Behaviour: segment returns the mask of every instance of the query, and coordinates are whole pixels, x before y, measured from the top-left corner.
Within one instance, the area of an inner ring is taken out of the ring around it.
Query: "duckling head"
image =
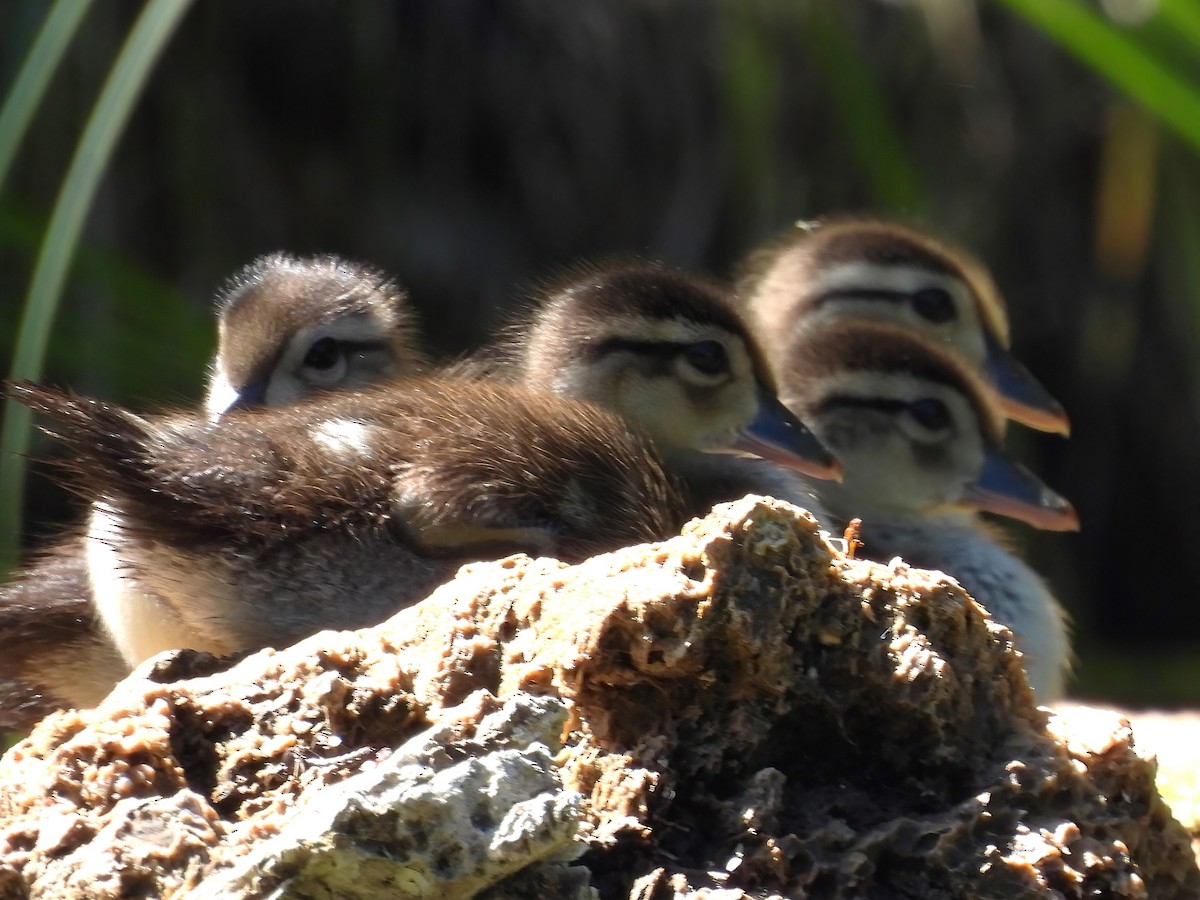
[[[516,352],[519,378],[526,386],[567,395],[613,410],[643,431],[666,456],[693,451],[752,453],[821,478],[837,477],[839,466],[808,429],[779,402],[770,368],[736,309],[719,288],[689,275],[646,263],[586,271],[545,292]]]
[[[784,397],[844,465],[844,482],[820,487],[820,496],[839,517],[885,518],[932,514],[950,509],[988,511],[1012,517],[1046,530],[1077,530],[1080,522],[1070,503],[1001,451],[1004,415],[991,390],[979,375],[938,345],[898,327],[872,323],[849,323],[831,327],[800,341],[789,358]]]
[[[818,224],[802,223],[749,257],[738,287],[763,326],[764,340],[772,354],[787,355],[789,345],[804,331],[848,321],[878,321],[899,325],[943,344],[975,368],[984,371],[996,386],[1006,416],[1041,430],[1069,434],[1069,420],[1063,408],[1008,350],[1011,340],[1006,305],[987,268],[968,253],[909,227],[874,219],[839,217]]]
[[[318,391],[355,386],[393,376],[413,374],[424,369],[424,359],[417,345],[415,318],[404,293],[380,272],[331,256],[301,258],[278,253],[254,261],[230,279],[218,299],[218,349],[211,369],[205,407],[213,420],[235,407],[273,406],[293,402]]]

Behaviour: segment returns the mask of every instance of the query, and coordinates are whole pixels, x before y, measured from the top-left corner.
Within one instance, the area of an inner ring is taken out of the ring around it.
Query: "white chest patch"
[[[132,666],[161,650],[187,646],[186,631],[180,627],[177,618],[154,597],[144,592],[128,570],[125,554],[131,549],[123,534],[120,515],[105,503],[97,503],[92,510],[85,545],[90,580],[96,612],[126,662]]]
[[[330,451],[343,460],[352,460],[372,456],[371,435],[373,427],[360,422],[347,419],[338,419],[320,423],[312,429],[311,435],[314,442]]]

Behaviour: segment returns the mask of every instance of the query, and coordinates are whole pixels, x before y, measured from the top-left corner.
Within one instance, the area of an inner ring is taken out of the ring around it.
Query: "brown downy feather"
[[[775,380],[765,358],[736,304],[720,285],[687,273],[644,262],[621,261],[577,266],[543,285],[527,308],[496,343],[454,371],[549,390],[597,404],[616,412],[652,439],[684,486],[693,512],[706,512],[714,503],[736,499],[748,493],[772,494],[813,509],[811,491],[793,474],[759,458],[742,459],[703,451],[728,450],[738,434],[755,420],[765,399],[775,394]],[[712,347],[725,358],[726,369],[707,382],[687,376],[680,359],[695,347]]]
[[[604,351],[606,340],[614,336],[636,338],[637,334],[620,335],[620,323],[650,320],[670,320],[716,327],[744,342],[753,362],[754,373],[767,387],[775,387],[770,368],[739,311],[724,287],[705,278],[650,262],[625,260],[575,265],[543,283],[530,297],[525,309],[502,332],[500,339],[477,358],[475,365],[486,371],[486,361],[493,361],[487,373],[519,381],[533,335],[548,335],[553,339],[537,343],[537,351],[552,368]]]
[[[287,407],[230,415],[215,426],[194,415],[139,416],[105,403],[23,383],[10,386],[9,396],[66,425],[57,432],[75,457],[66,464],[83,492],[94,499],[115,501],[130,530],[143,530],[148,538],[187,546],[230,542],[279,542],[303,534],[334,530],[368,533],[386,529],[420,549],[471,556],[473,543],[524,528],[537,535],[534,552],[552,552],[570,560],[626,544],[670,536],[684,520],[682,502],[650,447],[609,413],[565,399],[492,384],[411,379],[373,390],[338,393]],[[480,531],[463,535],[463,546],[445,546],[451,525],[465,523]],[[352,430],[345,446],[331,450],[343,426]],[[425,542],[426,530],[439,539]],[[351,446],[361,438],[362,453]]]
[[[255,380],[268,381],[277,371],[302,363],[307,347],[293,347],[296,338],[307,335],[311,345],[327,334],[335,335],[350,362],[347,372],[335,383],[322,386],[327,389],[425,369],[415,318],[405,293],[379,271],[330,256],[304,258],[278,253],[258,259],[230,278],[216,300],[220,341],[210,377],[239,394]],[[0,728],[27,728],[54,707],[94,705],[129,670],[96,618],[82,534],[71,534],[47,551],[33,555],[0,592]],[[138,428],[139,420],[117,417],[116,429]],[[270,402],[265,393],[257,398],[242,397],[242,405]],[[219,521],[208,532],[212,537],[224,533]],[[159,507],[151,505],[142,511],[152,517]]]

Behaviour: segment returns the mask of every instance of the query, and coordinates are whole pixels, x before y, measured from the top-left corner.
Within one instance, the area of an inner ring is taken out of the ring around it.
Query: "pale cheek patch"
[[[314,442],[345,460],[353,460],[372,456],[371,436],[372,428],[365,424],[354,420],[338,419],[319,424],[312,430],[311,435]]]
[[[676,317],[668,319],[648,319],[640,320],[637,335],[638,339],[653,342],[664,342],[682,345],[707,340],[718,340],[725,344],[730,343],[729,335],[722,329],[709,324],[690,321],[685,318]]]
[[[921,268],[901,265],[883,265],[863,261],[848,263],[831,268],[812,279],[810,293],[817,294],[838,290],[867,289],[879,289],[908,294],[925,287],[938,286],[954,292],[959,283],[957,279]]]

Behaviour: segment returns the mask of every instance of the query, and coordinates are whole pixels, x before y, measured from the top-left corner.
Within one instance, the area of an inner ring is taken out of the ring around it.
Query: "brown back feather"
[[[101,402],[27,384],[10,385],[9,396],[67,425],[58,431],[75,458],[66,464],[88,497],[117,499],[126,518],[143,525],[147,537],[166,542],[270,542],[320,530],[386,529],[397,491],[415,492],[437,522],[465,520],[486,526],[546,525],[558,534],[557,548],[567,558],[672,535],[686,518],[682,499],[649,445],[610,413],[564,398],[488,383],[409,379],[376,388],[328,395],[288,407],[231,414],[216,426],[193,414],[142,417]],[[374,427],[372,454],[345,460],[311,439],[315,425],[340,419]],[[562,499],[583,494],[595,515],[572,521]]]

